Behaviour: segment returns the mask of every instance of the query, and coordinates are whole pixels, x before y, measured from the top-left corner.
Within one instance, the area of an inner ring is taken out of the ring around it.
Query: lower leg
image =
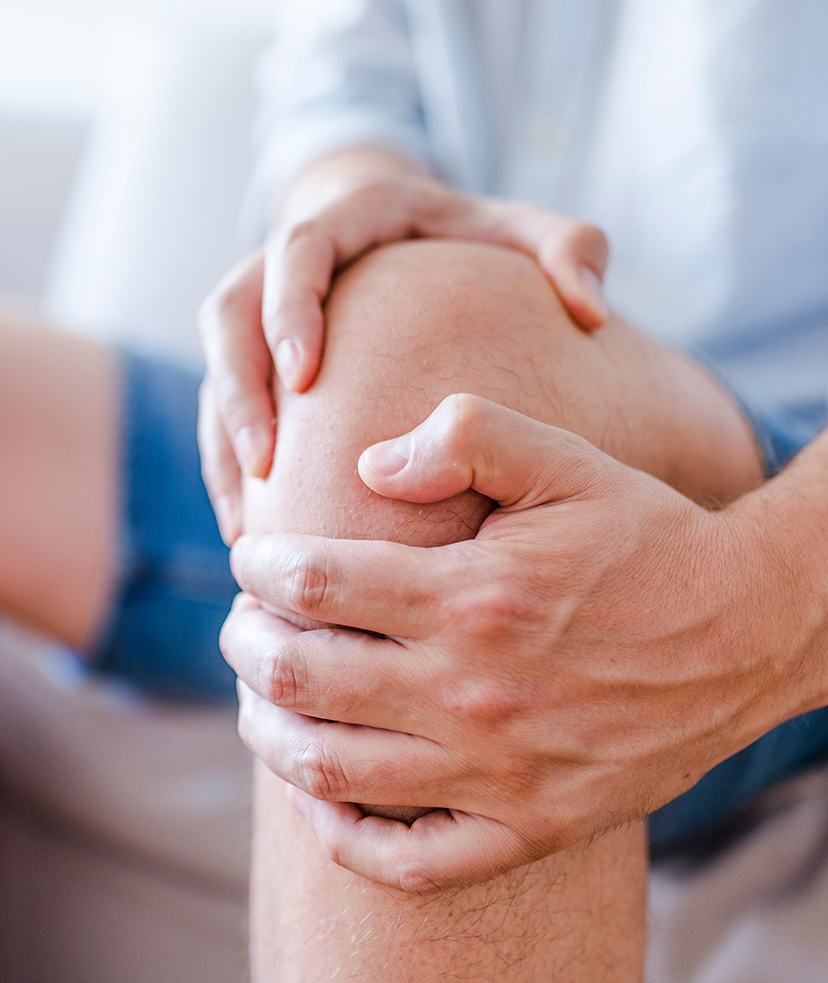
[[[583,844],[480,885],[427,898],[406,897],[368,882],[333,864],[322,853],[311,832],[286,801],[283,784],[258,765],[256,776],[251,906],[252,980],[256,983],[317,983],[353,979],[389,982],[416,980],[425,983],[459,979],[485,983],[538,983],[545,980],[572,983],[640,983],[643,977],[646,893],[646,846],[643,824],[609,833],[589,845]]]
[[[112,355],[96,343],[63,335],[38,322],[11,313],[0,313],[0,501],[0,608],[80,650],[94,639],[105,613],[112,581],[117,515],[117,427],[116,368]]]
[[[279,394],[279,446],[271,479],[245,489],[247,529],[307,532],[347,538],[387,538],[428,547],[472,536],[492,504],[475,495],[427,508],[377,498],[356,477],[357,455],[370,443],[400,434],[422,420],[444,396],[460,390],[477,393],[549,423],[572,429],[631,464],[649,469],[701,499],[731,498],[759,478],[756,456],[747,427],[733,406],[702,374],[616,323],[590,339],[567,321],[549,285],[526,258],[486,247],[422,242],[379,251],[341,277],[328,308],[328,345],[321,377],[306,396]],[[397,896],[332,865],[286,802],[280,781],[258,769],[253,882],[254,980],[290,983],[346,978],[442,980],[448,977],[498,981],[553,979],[632,981],[642,978],[645,876],[644,838],[640,827],[618,831],[472,889],[426,900]],[[687,426],[684,454],[675,454],[674,431]],[[692,406],[698,392],[705,398],[703,407]]]

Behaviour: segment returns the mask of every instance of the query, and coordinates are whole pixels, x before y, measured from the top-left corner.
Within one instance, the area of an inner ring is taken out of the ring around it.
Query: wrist
[[[737,501],[721,513],[735,548],[732,561],[742,567],[735,575],[743,580],[746,589],[734,592],[734,605],[741,607],[741,643],[752,648],[747,658],[759,657],[767,688],[766,700],[770,713],[778,716],[771,725],[828,704],[828,520],[828,503],[823,488],[816,497],[809,494],[808,468],[793,468]]]
[[[360,188],[383,181],[415,177],[426,178],[430,175],[421,165],[399,153],[379,146],[365,146],[346,148],[329,153],[309,163],[294,179],[286,189],[276,209],[273,225],[293,224],[307,219],[338,199]]]

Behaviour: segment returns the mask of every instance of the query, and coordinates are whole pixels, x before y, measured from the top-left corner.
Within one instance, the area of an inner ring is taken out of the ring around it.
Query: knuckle
[[[295,645],[266,645],[260,656],[259,675],[264,684],[264,689],[270,702],[286,708],[295,708],[306,690],[306,675],[302,669],[303,662]]]
[[[240,311],[248,313],[256,309],[261,297],[261,282],[262,254],[260,250],[256,250],[228,272],[210,292],[200,306],[197,315],[197,325],[203,339],[208,342],[216,335],[220,335],[227,329],[226,320]]]
[[[578,220],[573,220],[570,231],[570,237],[585,241],[598,242],[607,241],[604,232],[597,226],[591,223]]]
[[[495,581],[485,585],[481,585],[459,596],[455,602],[454,620],[464,633],[490,639],[514,638],[522,625],[535,619],[535,605],[528,600],[522,591],[499,576]]]
[[[516,714],[526,703],[520,688],[501,678],[474,678],[462,681],[454,681],[446,693],[442,701],[442,709],[447,718],[461,721],[465,725],[482,725],[491,728],[507,720]]]
[[[283,252],[291,249],[317,234],[319,230],[319,222],[315,219],[309,218],[283,228],[273,237],[268,241],[268,245],[274,252]]]
[[[233,608],[221,627],[219,634],[218,642],[220,651],[224,659],[229,662],[232,650],[233,612]]]
[[[233,271],[219,284],[204,302],[205,317],[202,326],[211,329],[229,331],[232,323],[257,317],[260,310],[262,297],[262,284],[259,276],[251,276],[252,267],[239,272]]]
[[[498,784],[503,803],[515,809],[520,810],[522,815],[527,818],[537,811],[534,807],[535,803],[548,801],[549,785],[549,764],[538,752],[528,753],[514,741],[508,742],[509,746],[498,762]],[[556,810],[564,811],[556,799]]]
[[[446,889],[441,879],[437,877],[421,857],[405,859],[397,867],[395,879],[400,890],[406,894],[416,896],[433,896]]]
[[[409,185],[405,178],[384,177],[359,186],[355,187],[345,194],[341,200],[340,204],[357,208],[377,208],[388,207],[397,199],[404,198],[407,194]]]
[[[212,381],[212,391],[218,405],[226,412],[229,408],[233,408],[242,402],[243,392],[232,374],[226,373],[216,378]]]
[[[238,624],[240,600],[244,595],[238,594],[234,600],[231,609],[220,630],[218,641],[220,652],[230,666],[235,668],[237,661],[234,656],[238,648]]]
[[[483,398],[466,393],[456,393],[445,398],[441,406],[443,416],[446,442],[452,450],[459,451],[474,443],[488,417],[489,411],[488,402]]]
[[[200,454],[200,474],[211,502],[215,510],[215,501],[228,491],[228,483],[225,479],[225,475],[221,463],[215,454],[207,436],[200,432],[198,439]]]
[[[247,284],[238,280],[231,280],[217,291],[214,302],[214,311],[223,319],[249,307],[249,288]]]
[[[308,743],[296,764],[298,783],[303,790],[316,799],[324,801],[341,801],[349,799],[348,786],[341,764],[331,750],[329,744],[322,738],[317,738]]]
[[[317,556],[307,551],[296,558],[288,572],[288,581],[287,596],[292,610],[296,613],[311,617],[324,610],[330,600],[334,587],[331,564],[326,557]]]
[[[198,327],[203,337],[214,332],[228,316],[238,310],[244,298],[245,292],[242,286],[237,280],[224,281],[210,293],[200,306],[197,317]]]
[[[554,228],[548,232],[540,248],[541,257],[547,261],[585,261],[594,266],[600,271],[606,262],[609,250],[608,240],[604,232],[595,225],[574,220],[569,220],[561,227]]]

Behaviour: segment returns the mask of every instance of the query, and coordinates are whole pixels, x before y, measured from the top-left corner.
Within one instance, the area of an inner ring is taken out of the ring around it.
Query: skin
[[[555,392],[564,392],[561,425],[579,431],[568,411],[585,412],[580,432],[618,457],[617,461],[565,432],[470,396],[449,398],[416,432],[363,454],[358,471],[368,488],[392,499],[425,504],[474,489],[500,503],[472,543],[431,551],[294,536],[241,539],[234,549],[234,570],[247,591],[272,608],[388,637],[301,632],[238,607],[225,632],[225,654],[243,678],[241,728],[250,746],[281,776],[303,790],[291,796],[330,855],[354,871],[385,885],[425,884],[443,888],[482,881],[491,870],[515,867],[655,809],[694,784],[705,772],[781,722],[826,703],[826,470],[827,437],[818,438],[781,476],[759,487],[758,459],[745,423],[720,392],[718,408],[689,363],[624,357],[638,350],[634,344],[617,348],[611,361],[624,384],[589,378],[601,357],[576,367],[555,356]],[[443,807],[409,827],[362,815],[349,801]],[[723,479],[718,512],[704,509],[639,469],[644,466],[700,500],[711,499],[685,479]],[[571,335],[592,357],[619,335],[612,322],[594,336]],[[420,281],[419,297],[436,296],[438,275]],[[306,717],[347,722],[307,726]],[[356,681],[345,669],[356,662],[364,669]],[[676,473],[676,448],[686,470]],[[494,269],[481,282],[497,282]]]
[[[697,369],[650,344],[617,320],[590,337],[568,319],[548,281],[533,263],[516,252],[469,244],[422,242],[388,247],[368,256],[340,277],[327,307],[326,357],[318,380],[306,395],[278,391],[279,439],[271,476],[245,484],[245,523],[251,532],[288,534],[280,542],[301,542],[297,532],[420,548],[469,539],[494,506],[488,498],[468,489],[428,507],[376,496],[359,478],[356,464],[365,445],[401,433],[459,387],[580,432],[629,461],[671,477],[703,498],[733,496],[758,479],[757,457],[747,427],[728,399]],[[297,814],[288,808],[283,784],[260,767],[257,772],[253,900],[253,965],[255,981],[346,978],[524,980],[640,980],[643,972],[646,861],[641,824],[626,826],[503,875],[497,864],[477,868],[477,886],[440,884],[418,863],[399,865],[380,887],[335,865],[350,858],[322,852]],[[299,681],[318,666],[292,660],[303,640],[313,636],[320,659],[345,673],[330,687],[319,677],[320,693],[338,693],[332,720],[358,718],[364,695],[353,705],[349,695],[364,689],[350,647],[355,638],[370,660],[370,646],[383,643],[319,624],[311,605],[297,607],[279,587],[287,578],[310,599],[301,547],[296,562],[255,577],[249,586],[276,601],[265,608],[249,595],[239,599],[223,633],[224,651],[246,679],[288,710],[271,707],[284,740],[264,760],[283,776],[320,794],[329,769],[314,757],[342,725],[310,719],[288,694],[314,702]],[[380,776],[365,748],[359,769],[372,778],[368,822],[411,833],[447,815],[423,807],[449,805],[438,798],[399,797],[409,760],[385,761]],[[697,432],[687,445],[698,458],[692,467],[675,452],[673,423],[692,420]],[[248,564],[255,568],[247,537],[237,555],[237,573],[247,585]],[[722,439],[737,450],[713,474],[698,465],[718,459]],[[402,803],[426,814],[412,825],[380,817],[399,816]],[[456,705],[459,727],[485,722],[485,708],[467,715]],[[424,684],[413,702],[441,705],[440,693]],[[364,702],[382,714],[382,678]],[[706,410],[684,402],[684,394],[700,390]],[[509,808],[522,797],[518,780],[505,800]],[[294,675],[295,687],[284,685],[276,663]],[[388,731],[345,728],[373,739]],[[395,582],[393,565],[382,565],[385,581]],[[377,727],[397,727],[399,719],[374,720]]]
[[[545,522],[547,509],[525,519],[540,548],[522,553],[522,591],[512,590],[516,631],[538,582],[576,616],[567,633],[538,617],[547,634],[547,658],[566,660],[587,645],[600,644],[581,627],[606,622],[608,609],[617,615],[608,627],[626,632],[628,681],[618,680],[610,650],[607,678],[582,679],[576,719],[587,723],[597,763],[645,721],[650,739],[631,754],[610,797],[593,795],[594,783],[571,783],[566,818],[540,836],[547,846],[570,841],[584,829],[604,829],[619,816],[641,814],[674,796],[701,774],[782,720],[826,701],[824,624],[828,607],[828,584],[823,577],[825,496],[824,437],[761,493],[734,504],[716,520],[606,461],[588,461],[558,436],[536,433],[509,499],[531,494],[548,505],[573,491],[568,487],[529,488],[539,454],[550,453],[585,478],[577,493],[588,501],[571,503],[573,522],[560,531]],[[205,390],[205,476],[229,543],[240,531],[238,455],[247,474],[267,474],[273,443],[273,408],[268,391],[273,353],[285,339],[295,339],[304,353],[302,379],[284,373],[286,385],[301,389],[315,374],[323,324],[319,311],[338,261],[356,254],[340,250],[343,230],[357,229],[361,249],[396,235],[423,234],[486,238],[493,228],[505,229],[477,198],[470,210],[481,222],[451,222],[470,201],[419,173],[412,163],[374,147],[354,147],[308,165],[285,194],[276,217],[276,235],[247,270],[239,270],[213,296],[202,324],[211,372]],[[528,223],[519,205],[503,202],[506,230],[523,232],[508,243],[535,255],[581,327],[588,330],[603,322],[606,310],[600,302],[584,320],[570,284],[599,282],[607,252],[598,232],[535,209]],[[400,837],[347,814],[298,797],[310,823],[330,849],[348,855],[354,868],[383,880],[399,859]],[[442,459],[438,442],[392,481],[363,467],[360,474],[374,492],[394,498],[429,501],[429,487],[440,485],[443,475],[425,473],[426,461]],[[290,550],[245,548],[236,561],[272,604],[284,603],[268,572],[298,553],[295,542]],[[280,744],[266,709],[251,691],[243,690],[242,718],[250,744],[267,760]],[[480,643],[473,633],[440,641],[411,626],[397,625],[400,632],[412,631],[411,643],[444,653],[444,686],[451,688],[463,651]],[[604,722],[600,709],[619,695],[619,688],[651,672],[653,650],[662,652],[661,676],[636,705]],[[525,435],[526,426],[505,420],[484,428],[487,447],[459,443],[453,452],[467,463]],[[400,605],[420,603],[380,582],[378,612],[365,614],[359,627],[377,630]],[[330,619],[351,622],[361,615],[359,596],[336,583],[328,592]],[[439,561],[397,557],[411,579],[436,584]],[[477,853],[468,847],[440,872],[443,878],[473,878]],[[386,566],[387,556],[340,556],[341,568],[358,576]],[[624,572],[622,600],[600,589],[603,558]],[[485,567],[487,553],[470,550],[460,569],[472,579]],[[420,783],[409,770],[407,791],[422,793],[447,776],[422,774]],[[323,544],[306,542],[299,550],[324,568],[331,562]],[[654,563],[646,515],[659,515],[660,560]],[[258,432],[256,453],[241,454],[237,435],[245,426]],[[594,514],[601,514],[602,563],[593,563]],[[477,776],[480,790],[500,788],[484,762]],[[441,206],[410,184],[430,180]],[[401,680],[397,713],[416,696]],[[279,645],[264,627],[253,645]],[[449,581],[443,586],[445,607],[456,604]],[[690,711],[692,723],[684,733],[674,725]],[[309,254],[321,260],[306,266],[291,260]],[[385,224],[388,207],[406,221]],[[365,208],[370,193],[385,208]],[[552,530],[558,542],[539,546]],[[257,689],[259,670],[245,677]],[[424,216],[432,221],[428,229],[413,221]],[[682,447],[687,437],[679,430],[673,439]],[[549,576],[550,563],[560,568],[560,576]],[[486,808],[481,792],[475,808]],[[553,777],[560,768],[551,755]]]
[[[380,147],[358,146],[331,153],[305,167],[283,195],[266,245],[229,271],[203,304],[198,317],[207,366],[200,411],[203,473],[226,542],[231,543],[241,532],[240,475],[267,477],[275,447],[274,406],[269,385],[275,369],[286,388],[302,393],[313,383],[319,368],[324,340],[324,325],[321,307],[336,271],[375,245],[416,237],[450,238],[495,243],[522,251],[535,258],[554,284],[571,315],[587,331],[601,326],[607,316],[600,285],[607,258],[607,240],[597,228],[525,203],[461,195],[402,156]]]
[[[97,344],[58,333],[34,318],[9,310],[0,313],[0,458],[5,463],[0,472],[0,544],[0,604],[4,610],[82,651],[94,644],[108,609],[116,559],[117,523],[117,369],[112,355]]]

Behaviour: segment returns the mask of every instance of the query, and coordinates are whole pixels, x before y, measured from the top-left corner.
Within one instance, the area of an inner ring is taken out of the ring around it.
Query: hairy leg
[[[58,333],[39,322],[8,312],[0,312],[0,497],[0,608],[81,650],[93,639],[105,612],[112,583],[117,506],[116,451],[117,406],[115,365],[111,354],[97,344]]]
[[[491,247],[456,243],[418,242],[387,247],[367,257],[339,278],[328,307],[328,344],[320,379],[305,396],[279,393],[279,437],[275,466],[268,482],[250,482],[245,489],[246,526],[249,530],[306,532],[349,538],[386,538],[428,547],[472,536],[492,504],[472,493],[434,507],[381,500],[362,485],[356,473],[357,456],[367,444],[405,432],[452,392],[468,390],[545,421],[574,430],[626,462],[655,473],[704,501],[732,498],[759,479],[758,459],[748,428],[728,398],[700,371],[617,322],[591,337],[571,325],[547,281],[526,257]],[[427,898],[407,898],[369,883],[332,864],[286,802],[280,781],[258,768],[253,879],[253,962],[255,983],[307,983],[335,979],[523,981],[633,981],[642,979],[646,866],[642,826],[619,830],[468,890]]]

